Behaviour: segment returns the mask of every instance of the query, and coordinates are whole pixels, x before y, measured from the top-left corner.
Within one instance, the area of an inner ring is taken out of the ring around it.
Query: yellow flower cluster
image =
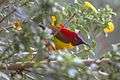
[[[56,16],[51,16],[51,25],[54,26],[55,26],[55,23],[57,20]]]
[[[114,31],[115,28],[113,23],[112,22],[108,22],[107,26],[104,28],[104,32],[106,33],[110,33]]]
[[[83,8],[86,9],[90,9],[94,11],[96,14],[98,12],[96,8],[89,2],[85,1],[87,2],[84,2],[84,4]]]
[[[19,20],[15,20],[17,21],[14,21],[12,25],[14,29],[18,30],[18,31],[22,30],[22,26],[23,26],[21,21]]]

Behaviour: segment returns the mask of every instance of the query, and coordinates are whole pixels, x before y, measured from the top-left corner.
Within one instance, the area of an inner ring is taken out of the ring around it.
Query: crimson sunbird
[[[77,33],[73,31],[68,28],[65,27],[64,24],[60,24],[60,25],[58,29],[58,31],[57,29],[55,33],[57,33],[53,36],[55,37],[61,41],[65,43],[70,43],[73,45],[71,46],[76,46],[82,44],[88,45],[82,38],[82,37],[77,34]]]

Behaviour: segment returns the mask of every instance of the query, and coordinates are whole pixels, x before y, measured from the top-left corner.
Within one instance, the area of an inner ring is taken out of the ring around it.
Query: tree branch
[[[22,63],[18,62],[20,63],[13,63],[7,64],[7,67],[3,62],[0,66],[0,70],[4,69],[16,71],[22,71],[26,70],[30,68],[33,68],[33,64],[34,66],[35,62],[28,62],[24,63],[20,62]],[[97,61],[94,59],[92,59],[82,60],[83,64],[85,64],[86,66],[90,66],[88,65],[95,63],[96,64],[100,64],[107,63],[105,64],[110,63],[112,63],[112,61],[106,58],[107,59],[97,60]],[[46,60],[42,61],[40,61],[40,64],[47,64],[56,63],[60,63],[57,61],[51,61],[49,62]],[[115,64],[114,63],[114,65],[115,65]]]
[[[16,11],[16,9],[15,9],[12,11],[7,15],[0,20],[0,24],[1,23],[8,17]]]
[[[34,63],[32,62],[28,62],[24,63],[20,62],[18,63],[14,63],[6,64],[2,63],[0,66],[0,70],[4,69],[16,71],[22,71],[29,68],[32,68]]]

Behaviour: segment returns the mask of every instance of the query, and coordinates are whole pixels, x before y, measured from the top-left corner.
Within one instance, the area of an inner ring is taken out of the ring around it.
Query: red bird
[[[65,43],[70,43],[74,46],[82,44],[86,44],[84,40],[83,42],[83,40],[78,34],[71,30],[67,28],[62,24],[60,24],[60,28],[59,29],[55,35],[55,37]]]

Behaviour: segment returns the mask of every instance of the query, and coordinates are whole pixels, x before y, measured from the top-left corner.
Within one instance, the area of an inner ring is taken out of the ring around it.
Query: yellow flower
[[[55,37],[52,38],[52,39],[54,43],[57,50],[61,49],[70,48],[74,48],[74,45],[73,47],[71,43],[65,43],[61,41]]]
[[[56,16],[51,16],[51,25],[54,26],[55,26],[55,24],[57,20]]]
[[[109,33],[113,32],[115,28],[114,29],[114,24],[112,22],[108,22],[107,26],[104,28],[104,32],[107,33]]]
[[[15,20],[17,21],[13,22],[13,26],[12,24],[13,28],[14,28],[19,31],[22,29],[22,25],[23,26],[21,21],[19,20]]]
[[[96,8],[89,2],[84,2],[84,4],[83,8],[86,9],[92,9],[96,14],[98,12]]]

